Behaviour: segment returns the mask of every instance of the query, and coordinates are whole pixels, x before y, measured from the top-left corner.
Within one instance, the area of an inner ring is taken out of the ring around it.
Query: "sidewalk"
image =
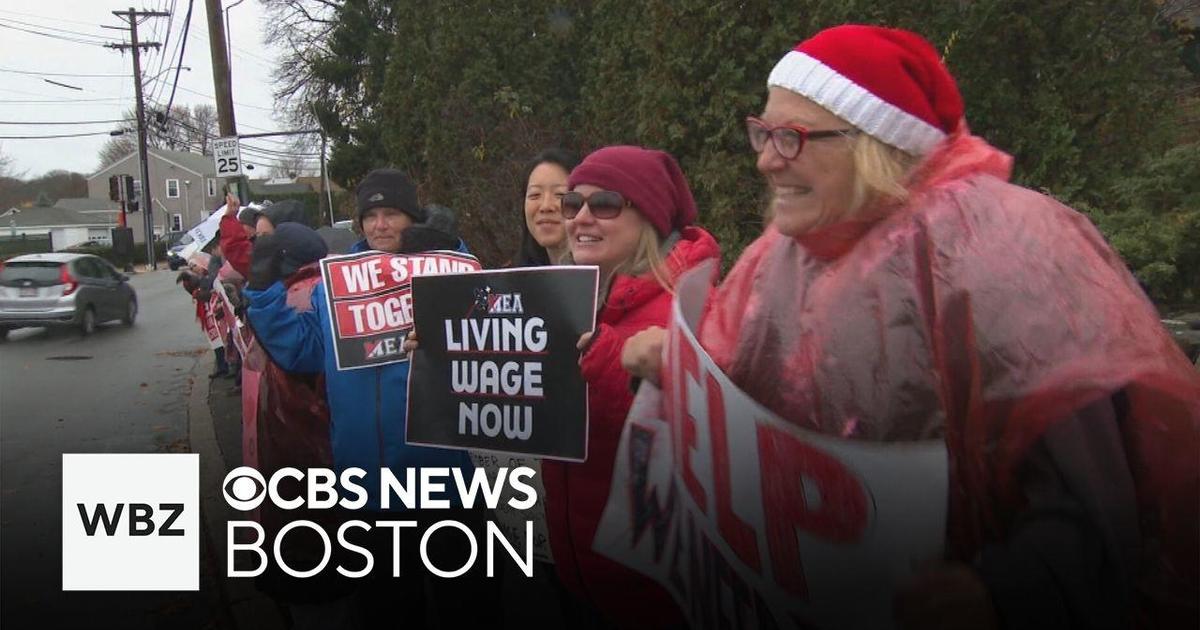
[[[234,512],[224,500],[222,484],[228,471],[241,465],[241,397],[234,389],[234,381],[226,377],[207,379],[212,367],[211,352],[198,362],[193,374],[193,384],[189,404],[189,440],[193,451],[201,456],[201,511],[204,529],[209,536],[218,575],[224,576],[227,559],[227,521],[241,519],[244,515]],[[287,627],[284,614],[274,601],[254,588],[254,580],[242,578],[222,578],[223,598],[237,630],[282,630]]]

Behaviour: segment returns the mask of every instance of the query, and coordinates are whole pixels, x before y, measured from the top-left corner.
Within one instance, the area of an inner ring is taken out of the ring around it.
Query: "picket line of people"
[[[705,307],[698,340],[729,378],[764,407],[797,426],[839,438],[884,443],[944,439],[950,460],[946,557],[900,589],[895,620],[900,627],[1164,627],[1196,619],[1200,379],[1159,325],[1152,307],[1118,257],[1086,219],[1050,198],[1007,182],[1012,159],[969,131],[956,83],[932,46],[913,32],[848,24],[822,31],[787,53],[769,74],[765,108],[744,123],[771,198],[762,235],[744,251]],[[684,614],[659,584],[593,551],[593,538],[609,493],[617,445],[638,379],[660,382],[674,285],[682,273],[721,256],[717,240],[697,224],[700,213],[678,161],[664,152],[636,146],[608,146],[577,161],[558,149],[539,154],[528,169],[519,266],[597,264],[602,276],[596,330],[580,339],[580,368],[589,390],[589,457],[584,463],[542,461],[545,509],[559,586],[540,593],[573,626],[682,628]],[[317,261],[328,253],[316,233],[280,212],[240,215],[234,199],[221,226],[221,246],[234,272],[246,279],[244,318],[254,333],[242,387],[272,402],[247,406],[264,465],[471,469],[466,452],[404,443],[408,362],[339,372]],[[319,610],[296,606],[297,615],[360,628],[399,623],[393,599],[432,600],[437,619],[423,619],[419,602],[405,608],[406,623],[485,624],[504,608],[496,582],[473,572],[450,581],[416,573],[328,589],[334,603]],[[398,170],[369,172],[356,189],[359,250],[410,253],[439,249],[468,250],[447,222],[432,221],[411,180]],[[446,515],[410,514],[419,522],[451,517],[481,529],[487,513],[459,508]],[[454,566],[465,550],[448,542],[438,553]],[[366,547],[385,550],[389,540],[371,540]],[[373,494],[367,509],[385,515]],[[419,567],[406,545],[404,565]],[[370,472],[364,487],[379,488]]]

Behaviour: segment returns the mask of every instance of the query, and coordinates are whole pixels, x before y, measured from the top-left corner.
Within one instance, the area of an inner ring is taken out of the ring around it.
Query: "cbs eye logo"
[[[241,511],[250,511],[259,507],[265,498],[267,493],[266,481],[260,472],[248,466],[242,466],[231,470],[226,476],[222,488],[223,494],[227,502],[233,509]]]

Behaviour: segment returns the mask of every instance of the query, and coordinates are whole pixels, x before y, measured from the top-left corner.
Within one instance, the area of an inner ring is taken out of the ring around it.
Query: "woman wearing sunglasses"
[[[608,494],[618,439],[633,398],[631,376],[620,367],[620,350],[628,337],[649,326],[664,326],[669,316],[672,285],[681,273],[707,259],[719,257],[719,247],[711,235],[693,224],[698,213],[688,184],[676,161],[664,152],[629,146],[608,146],[589,155],[570,173],[570,191],[561,198],[569,247],[568,263],[595,265],[601,270],[601,288],[596,329],[586,343],[579,365],[588,384],[589,419],[588,458],[582,464],[542,461],[550,542],[560,579],[578,600],[580,617],[601,615],[607,623],[620,627],[670,627],[683,622],[669,595],[651,581],[592,551],[592,543]]]
[[[698,338],[733,382],[779,417],[802,428],[846,439],[880,443],[943,442],[947,456],[946,530],[943,561],[898,587],[894,610],[900,627],[1133,627],[1195,627],[1197,605],[1200,379],[1158,322],[1156,314],[1121,261],[1085,217],[1047,197],[1009,183],[1011,158],[968,132],[956,83],[929,42],[907,31],[866,26],[841,26],[823,31],[790,51],[771,71],[765,110],[746,122],[749,139],[771,195],[768,227],[741,257],[707,306]],[[628,345],[623,363],[645,378],[658,379],[663,336],[659,331],[645,333]]]
[[[524,228],[521,244],[513,265],[520,267],[542,266],[559,263],[565,256],[568,248],[565,227],[565,220],[561,212],[560,199],[568,191],[568,174],[578,163],[578,158],[560,149],[547,149],[535,156],[527,170],[527,182],[524,205]]]

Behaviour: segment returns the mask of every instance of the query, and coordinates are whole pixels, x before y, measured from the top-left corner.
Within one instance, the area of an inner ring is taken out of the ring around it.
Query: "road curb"
[[[188,428],[191,450],[199,455],[200,467],[200,497],[202,528],[208,535],[212,557],[217,565],[216,579],[235,628],[242,630],[284,630],[286,624],[276,604],[268,597],[257,590],[250,579],[230,579],[225,577],[227,546],[226,522],[242,516],[233,512],[224,499],[221,486],[228,471],[219,447],[208,402],[209,392],[209,381],[202,372],[203,361],[198,360],[192,371],[188,408]]]

